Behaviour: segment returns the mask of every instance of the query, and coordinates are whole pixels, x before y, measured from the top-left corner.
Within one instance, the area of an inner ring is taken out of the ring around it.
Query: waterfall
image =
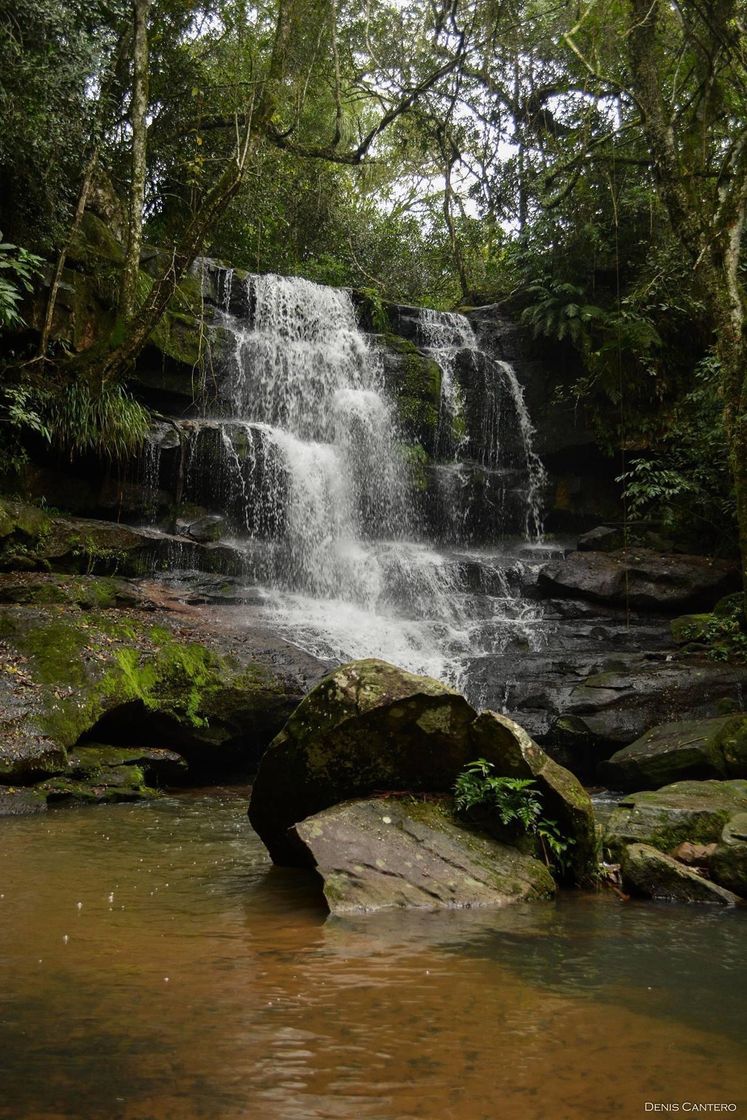
[[[538,538],[543,469],[532,448],[533,429],[514,369],[483,354],[469,320],[461,314],[418,311],[418,347],[440,370],[440,399],[432,471],[450,519],[450,551],[438,547],[423,495],[415,484],[405,436],[397,418],[397,389],[385,377],[382,345],[359,327],[351,293],[299,279],[268,275],[242,277],[226,268],[210,281],[222,356],[203,418],[179,422],[184,442],[179,467],[187,503],[225,518],[225,543],[240,553],[264,615],[276,630],[309,651],[326,658],[378,656],[462,685],[471,658],[499,653],[519,635],[526,646],[537,634],[538,609],[521,598],[511,573],[516,557],[481,553],[469,547],[473,497],[487,492],[484,480],[472,485],[473,468],[496,478],[501,495],[511,488],[524,513],[526,540]],[[486,502],[493,522],[486,531],[497,542],[504,533],[504,497]],[[149,487],[155,494],[159,465],[167,453],[158,441],[149,454]],[[479,402],[470,401],[470,386],[479,382]]]
[[[493,358],[481,348],[472,325],[466,315],[424,309],[419,313],[418,328],[424,350],[437,362],[442,374],[441,397],[436,445],[437,457],[450,459],[458,464],[469,441],[465,411],[465,394],[457,373],[457,363],[469,364],[473,370],[481,372],[484,403],[481,413],[478,457],[485,466],[507,465],[508,458],[502,437],[502,410],[508,403],[511,413],[503,430],[510,424],[519,435],[521,465],[526,473],[524,532],[528,541],[542,541],[542,519],[541,502],[547,474],[533,446],[535,433],[525,402],[523,390],[511,363]],[[454,507],[457,492],[455,482],[460,476],[458,470],[443,474],[444,484],[448,487],[453,516],[458,516],[460,511]]]

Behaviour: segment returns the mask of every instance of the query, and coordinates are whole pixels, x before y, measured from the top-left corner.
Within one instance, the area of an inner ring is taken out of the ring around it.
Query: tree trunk
[[[142,222],[146,175],[148,91],[149,80],[148,19],[150,0],[133,0],[133,81],[130,111],[130,123],[132,131],[132,151],[131,180],[127,206],[127,238],[120,297],[120,313],[125,322],[129,322],[135,310],[142,238]]]

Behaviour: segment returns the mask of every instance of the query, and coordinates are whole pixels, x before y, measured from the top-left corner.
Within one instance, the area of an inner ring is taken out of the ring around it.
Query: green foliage
[[[113,461],[126,459],[137,452],[147,435],[150,425],[149,413],[124,387],[115,383],[90,384],[87,380],[80,379],[59,384],[51,383],[43,385],[31,380],[1,388],[0,397],[5,427],[3,433],[5,440],[17,461],[16,465],[19,470],[25,462],[23,439],[29,435],[37,436],[72,459],[88,453]]]
[[[35,278],[40,275],[42,258],[21,247],[8,243],[2,242],[2,234],[0,231],[0,330],[25,325],[18,308],[25,294],[33,290]]]
[[[535,784],[533,780],[494,776],[494,765],[481,757],[467,765],[457,778],[454,788],[456,812],[465,813],[476,807],[489,809],[495,812],[503,825],[510,826],[517,823],[525,831],[532,830],[541,813],[539,794],[530,788]]]
[[[698,623],[681,626],[678,631],[677,637],[679,641],[691,642],[704,647],[709,660],[722,662],[743,663],[747,661],[747,634],[743,604],[743,596],[739,594],[723,600],[712,614],[699,618]]]
[[[148,412],[119,384],[107,382],[93,388],[86,380],[78,380],[69,384],[60,392],[48,399],[46,416],[53,443],[72,458],[89,452],[111,460],[125,459],[139,449],[147,435],[150,423]]]
[[[454,803],[456,812],[465,815],[476,809],[494,814],[503,826],[518,833],[527,833],[536,837],[547,864],[563,874],[567,868],[567,855],[569,847],[574,843],[573,839],[562,835],[556,823],[542,816],[542,802],[533,779],[523,779],[495,776],[493,764],[482,757],[466,765],[457,777],[454,787]]]
[[[582,302],[584,295],[583,289],[577,285],[550,279],[529,285],[525,294],[534,301],[522,310],[521,321],[531,328],[535,338],[541,335],[561,341],[566,339],[582,347],[588,334],[588,325],[595,322],[604,321],[608,315],[601,307]]]
[[[619,480],[624,483],[628,513],[633,518],[654,517],[671,530],[695,522],[699,533],[707,532],[706,543],[721,545],[722,550],[728,552],[735,539],[735,504],[731,484],[726,440],[723,425],[723,410],[718,388],[719,369],[716,360],[709,354],[695,369],[695,387],[676,404],[657,443],[656,454],[637,457]]]

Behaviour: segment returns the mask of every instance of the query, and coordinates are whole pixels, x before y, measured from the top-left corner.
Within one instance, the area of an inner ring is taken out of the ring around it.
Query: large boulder
[[[732,906],[740,903],[740,898],[732,892],[704,878],[695,871],[653,847],[642,843],[637,843],[628,846],[623,850],[621,864],[623,883],[629,890],[649,898],[680,902]]]
[[[295,824],[293,834],[321,876],[326,900],[333,915],[393,908],[425,908],[430,909],[499,906],[514,902],[552,897],[555,889],[552,877],[543,863],[487,836],[476,833],[454,820],[447,803],[391,797],[344,802]]]
[[[676,611],[690,607],[710,606],[721,596],[739,585],[738,567],[731,562],[699,556],[659,553],[649,549],[628,549],[611,552],[578,551],[546,565],[539,574],[538,586],[547,595],[567,595],[643,610]]]
[[[299,682],[260,662],[189,639],[179,625],[160,615],[157,623],[152,612],[117,608],[81,609],[69,602],[57,603],[14,602],[0,607],[0,784],[25,785],[56,776],[98,784],[97,772],[123,763],[93,752],[92,743],[129,750],[128,764],[138,765],[151,779],[168,781],[179,776],[179,759],[143,749],[169,747],[187,760],[192,778],[212,779],[252,773],[262,752],[303,695]],[[103,592],[98,598],[89,588],[85,595],[107,601]]]
[[[472,759],[469,729],[477,713],[462,696],[437,681],[415,675],[373,658],[346,664],[326,677],[307,695],[263,756],[252,792],[248,818],[277,863],[296,863],[299,857],[287,830],[294,824],[337,803],[383,790],[449,791],[458,772]]]
[[[731,778],[747,777],[747,716],[735,715],[696,721],[682,721],[656,726],[633,743],[617,752],[599,767],[600,778],[611,786],[625,790],[655,789],[683,779]]]
[[[535,780],[546,816],[556,821],[563,835],[572,839],[570,863],[577,882],[589,878],[594,861],[594,828],[590,801],[575,777],[550,760],[517,724],[492,712],[478,715],[462,696],[435,680],[415,675],[376,659],[363,659],[338,668],[311,691],[263,756],[252,793],[248,816],[276,862],[293,864],[303,860],[295,838],[288,830],[296,823],[336,804],[378,792],[405,791],[438,793],[451,791],[458,773],[479,755],[494,765],[494,775]]]
[[[686,841],[696,844],[708,844],[720,840],[723,828],[735,814],[747,811],[747,781],[738,779],[727,781],[683,781],[652,791],[634,793],[625,798],[609,817],[605,828],[604,845],[616,856],[629,844],[643,843],[668,853]]]
[[[562,834],[573,841],[568,853],[568,863],[577,882],[591,881],[596,867],[596,836],[594,814],[590,797],[576,777],[549,757],[518,724],[506,717],[493,712],[480,712],[471,729],[471,737],[476,753],[491,760],[499,759],[495,769],[502,776],[534,780],[541,798],[544,816],[556,822]]]

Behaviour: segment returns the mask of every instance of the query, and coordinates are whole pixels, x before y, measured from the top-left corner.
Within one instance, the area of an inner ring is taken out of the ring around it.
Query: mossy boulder
[[[476,833],[455,820],[448,801],[426,801],[411,797],[397,798],[387,797],[344,802],[296,823],[292,834],[322,878],[325,897],[332,914],[348,914],[398,908],[430,909],[499,906],[514,902],[550,898],[556,886],[543,863],[487,836]]]
[[[68,259],[86,267],[93,271],[101,261],[122,264],[124,258],[124,248],[109,226],[97,215],[90,211],[86,211],[68,250]]]
[[[126,747],[87,744],[77,746],[68,753],[68,771],[71,777],[99,785],[103,775],[109,775],[120,769],[129,771],[136,767],[149,786],[173,785],[183,779],[187,768],[186,760],[176,752],[160,748]],[[123,783],[113,782],[118,785]]]
[[[590,800],[573,775],[551,761],[520,727],[504,717],[486,711],[479,716],[464,697],[437,681],[411,673],[373,658],[348,663],[327,676],[309,693],[264,755],[255,781],[249,809],[250,820],[277,863],[295,864],[299,859],[298,847],[288,830],[298,822],[336,804],[380,792],[403,791],[437,794],[450,792],[459,773],[478,755],[492,762],[496,776],[522,776],[536,780],[548,817],[556,820],[563,835],[573,840],[571,858],[573,877],[578,881],[589,879],[594,861],[595,837]]]
[[[103,609],[135,605],[140,597],[127,580],[101,576],[14,572],[0,574],[0,603],[79,606],[88,609]]]
[[[375,659],[366,659],[346,664],[323,679],[305,698],[263,756],[252,792],[249,819],[276,863],[297,863],[297,854],[288,837],[288,829],[297,822],[335,804],[380,790],[448,791],[459,771],[470,759],[469,727],[477,714],[462,696],[431,678],[417,676]]]
[[[720,839],[725,824],[738,813],[747,811],[747,780],[736,779],[727,781],[682,781],[657,790],[634,793],[625,798],[609,817],[604,834],[604,844],[616,857],[627,844],[644,843],[668,853],[686,841],[697,844],[708,844]]]
[[[48,805],[73,804],[94,804],[151,800],[160,796],[160,790],[147,786],[143,769],[138,766],[119,765],[114,767],[102,767],[93,775],[85,779],[77,779],[65,776],[57,776],[46,780],[35,787],[36,792],[44,795]]]
[[[648,898],[679,902],[731,906],[737,905],[741,901],[736,894],[703,877],[695,871],[653,847],[643,843],[637,843],[625,847],[622,852],[621,869],[624,886],[629,890]]]
[[[180,560],[184,562],[194,561],[195,554],[204,552],[206,567],[217,561],[195,541],[189,542],[150,530],[97,519],[53,516],[31,505],[0,499],[0,572],[47,571],[92,574],[138,575]]]
[[[486,710],[478,716],[470,730],[474,754],[494,761],[497,776],[513,777],[533,780],[542,802],[543,815],[557,823],[562,834],[573,842],[568,853],[568,863],[577,882],[588,882],[593,879],[596,869],[596,834],[594,814],[590,797],[576,777],[549,757],[518,724],[506,717]]]
[[[196,642],[180,639],[169,627],[155,626],[147,616],[134,611],[91,610],[13,605],[0,609],[0,638],[14,671],[3,674],[4,691],[0,714],[6,725],[4,755],[10,758],[0,780],[29,782],[53,773],[72,775],[66,752],[87,738],[120,747],[168,747],[185,756],[192,770],[212,778],[233,773],[246,774],[254,768],[261,751],[297,702],[297,695],[284,679],[256,662],[242,663]]]
[[[747,777],[747,716],[735,715],[711,719],[666,723],[653,728],[633,743],[617,752],[599,767],[600,778],[611,786],[627,790],[654,789],[684,779],[733,778]]]

